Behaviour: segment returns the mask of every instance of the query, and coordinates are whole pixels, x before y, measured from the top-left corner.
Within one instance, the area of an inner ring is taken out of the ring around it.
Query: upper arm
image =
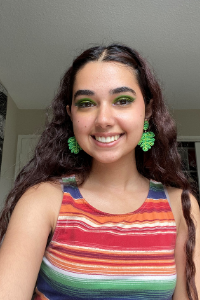
[[[29,189],[22,197],[17,204],[12,214],[4,240],[0,250],[0,268],[1,272],[0,281],[0,299],[31,299],[33,291],[46,245],[48,236],[54,225],[56,214],[58,213],[60,201],[56,197],[61,198],[61,193],[48,183],[40,186]],[[57,200],[58,205],[55,204]]]
[[[172,205],[172,209],[174,214],[177,226],[177,234],[175,250],[175,256],[177,276],[177,281],[176,288],[174,293],[173,300],[177,300],[181,299],[184,300],[188,300],[186,289],[186,276],[185,272],[186,260],[185,246],[187,241],[188,235],[188,230],[186,222],[182,212],[181,195],[181,191],[176,189],[172,189],[169,193]],[[200,253],[200,216],[199,207],[196,199],[190,194],[191,206],[191,216],[193,220],[194,224],[196,228],[196,242],[194,252],[194,261],[196,269],[195,281],[198,292],[198,295],[200,295]]]

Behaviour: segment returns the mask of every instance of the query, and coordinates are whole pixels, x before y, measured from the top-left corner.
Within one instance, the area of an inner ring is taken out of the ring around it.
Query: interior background
[[[166,101],[177,123],[178,136],[200,136],[200,82],[199,78],[200,62],[200,0],[194,0],[68,0],[40,0],[36,1],[16,0],[2,0],[0,6],[0,81],[8,91],[8,102],[0,184],[0,208],[6,195],[13,183],[18,135],[29,134],[39,134],[44,126],[45,120],[45,108],[49,105],[55,94],[61,77],[66,69],[70,66],[71,62],[83,49],[99,44],[109,44],[115,42],[124,43],[138,50],[149,62],[153,67],[163,89]]]

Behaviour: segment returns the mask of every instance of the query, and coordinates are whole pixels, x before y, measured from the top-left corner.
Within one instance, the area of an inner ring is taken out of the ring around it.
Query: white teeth
[[[111,142],[115,140],[115,137],[113,136],[109,139],[111,139]]]
[[[100,142],[105,143],[109,143],[119,139],[120,135],[114,135],[116,136],[106,137],[101,137],[95,136],[95,139]]]

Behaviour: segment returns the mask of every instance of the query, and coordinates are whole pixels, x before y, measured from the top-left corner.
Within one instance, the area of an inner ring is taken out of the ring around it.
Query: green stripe
[[[163,185],[160,183],[155,183],[151,181],[150,182],[150,189],[154,191],[164,191]]]
[[[76,180],[75,176],[71,176],[73,177],[62,178],[62,182],[65,183],[70,184],[71,183],[75,184],[76,182]]]
[[[63,289],[67,289],[68,287],[82,289],[86,289],[90,291],[97,290],[106,291],[110,290],[114,291],[125,290],[125,291],[132,290],[152,290],[152,284],[153,286],[153,290],[158,291],[168,290],[172,290],[175,288],[176,280],[167,280],[163,281],[158,279],[159,280],[145,281],[140,281],[133,278],[131,279],[110,279],[112,280],[106,279],[95,279],[77,278],[62,274],[54,270],[49,267],[42,261],[41,270],[47,278],[49,278],[54,281],[55,286],[62,285]]]

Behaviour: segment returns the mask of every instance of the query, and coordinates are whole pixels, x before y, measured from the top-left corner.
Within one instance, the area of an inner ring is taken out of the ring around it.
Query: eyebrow
[[[128,87],[124,86],[122,87],[116,88],[110,91],[111,94],[115,94],[123,92],[130,92],[134,94],[135,96],[136,94],[136,92],[132,89]]]
[[[92,91],[90,90],[89,90],[78,90],[74,95],[74,99],[79,96],[86,96],[84,95],[88,96],[96,94]]]
[[[135,96],[136,94],[136,92],[132,89],[128,87],[124,86],[122,87],[120,87],[110,90],[110,92],[108,93],[112,94],[116,94],[124,92],[130,92],[134,94]],[[74,99],[79,96],[88,96],[95,95],[95,93],[93,91],[89,90],[78,90],[74,95]]]

